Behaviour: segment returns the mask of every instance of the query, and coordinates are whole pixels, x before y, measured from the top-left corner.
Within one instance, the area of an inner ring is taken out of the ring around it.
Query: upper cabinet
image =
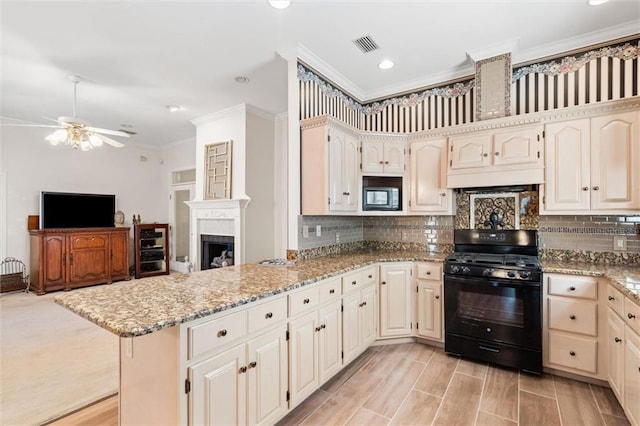
[[[446,188],[447,152],[447,141],[446,138],[427,140],[422,141],[418,140],[409,143],[409,212],[427,212],[433,214],[454,215],[454,198],[452,190]]]
[[[357,134],[351,129],[328,117],[321,117],[321,119],[308,120],[302,128],[301,155],[302,215],[316,215],[348,213],[352,214],[358,210],[359,188],[359,151]]]
[[[640,210],[640,111],[633,111],[616,114],[549,124],[546,126],[545,157],[545,183],[541,209],[543,214],[578,214],[591,212],[606,213],[624,213]]]
[[[468,187],[511,185],[541,183],[543,179],[542,137],[543,127],[537,124],[462,134],[449,137],[449,156],[447,180],[447,187],[451,188]]]
[[[362,173],[375,175],[379,174],[399,176],[403,176],[405,169],[405,144],[404,140],[362,140]]]

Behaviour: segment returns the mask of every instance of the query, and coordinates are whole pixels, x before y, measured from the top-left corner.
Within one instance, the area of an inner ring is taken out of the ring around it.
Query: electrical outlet
[[[321,236],[321,225],[316,225],[316,236],[319,237]]]
[[[335,235],[336,239],[336,243],[339,243],[340,241],[340,233],[338,232],[337,231]]]
[[[624,235],[616,235],[613,237],[613,241],[614,251],[626,251],[627,249],[627,237]]]
[[[402,241],[407,241],[408,239],[408,233],[406,231],[402,231],[401,233],[401,237]]]
[[[303,225],[302,233],[303,238],[308,238],[309,236],[309,229],[308,225]]]

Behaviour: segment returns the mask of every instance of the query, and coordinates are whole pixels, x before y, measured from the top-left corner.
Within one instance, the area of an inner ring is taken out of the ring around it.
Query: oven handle
[[[501,350],[497,348],[493,348],[482,345],[478,345],[478,347],[479,349],[495,353],[499,353],[500,351]]]
[[[522,287],[534,287],[540,288],[542,285],[541,281],[531,281],[509,280],[493,278],[477,277],[467,277],[448,274],[444,274],[444,283],[446,284],[448,280],[464,283],[472,283],[475,285],[488,285],[500,287],[511,287],[515,288]]]

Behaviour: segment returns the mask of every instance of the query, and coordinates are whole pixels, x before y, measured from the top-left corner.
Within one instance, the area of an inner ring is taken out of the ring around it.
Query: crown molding
[[[519,38],[513,38],[515,39],[505,40],[504,42],[492,45],[485,48],[475,50],[466,52],[467,56],[474,62],[476,62],[493,57],[509,53],[513,54],[516,50],[519,43]]]
[[[234,113],[241,112],[245,112],[247,108],[247,104],[243,103],[241,104],[224,109],[207,115],[190,120],[193,125],[197,126],[206,123],[206,122],[218,120],[226,117]]]

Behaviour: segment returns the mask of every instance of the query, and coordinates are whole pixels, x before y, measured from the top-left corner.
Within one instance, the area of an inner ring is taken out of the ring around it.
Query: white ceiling
[[[245,102],[273,114],[286,112],[287,63],[280,55],[297,51],[302,58],[362,101],[385,96],[471,74],[474,66],[466,53],[494,47],[507,41],[518,43],[512,59],[517,63],[624,36],[640,33],[640,0],[613,0],[599,7],[588,6],[586,0],[512,1],[329,1],[293,0],[290,9],[275,10],[265,0],[233,1],[43,1],[1,1],[2,36],[1,115],[46,124],[44,117],[71,116],[73,87],[66,76],[74,73],[85,79],[78,87],[77,115],[98,127],[117,129],[129,123],[138,134],[125,143],[158,146],[194,137],[196,131],[190,120]],[[351,41],[369,34],[382,49],[363,55]],[[397,66],[384,72],[376,67],[381,58],[392,59]],[[184,105],[182,112],[168,113],[167,104]],[[243,85],[234,82],[236,76],[247,76],[251,83]]]

